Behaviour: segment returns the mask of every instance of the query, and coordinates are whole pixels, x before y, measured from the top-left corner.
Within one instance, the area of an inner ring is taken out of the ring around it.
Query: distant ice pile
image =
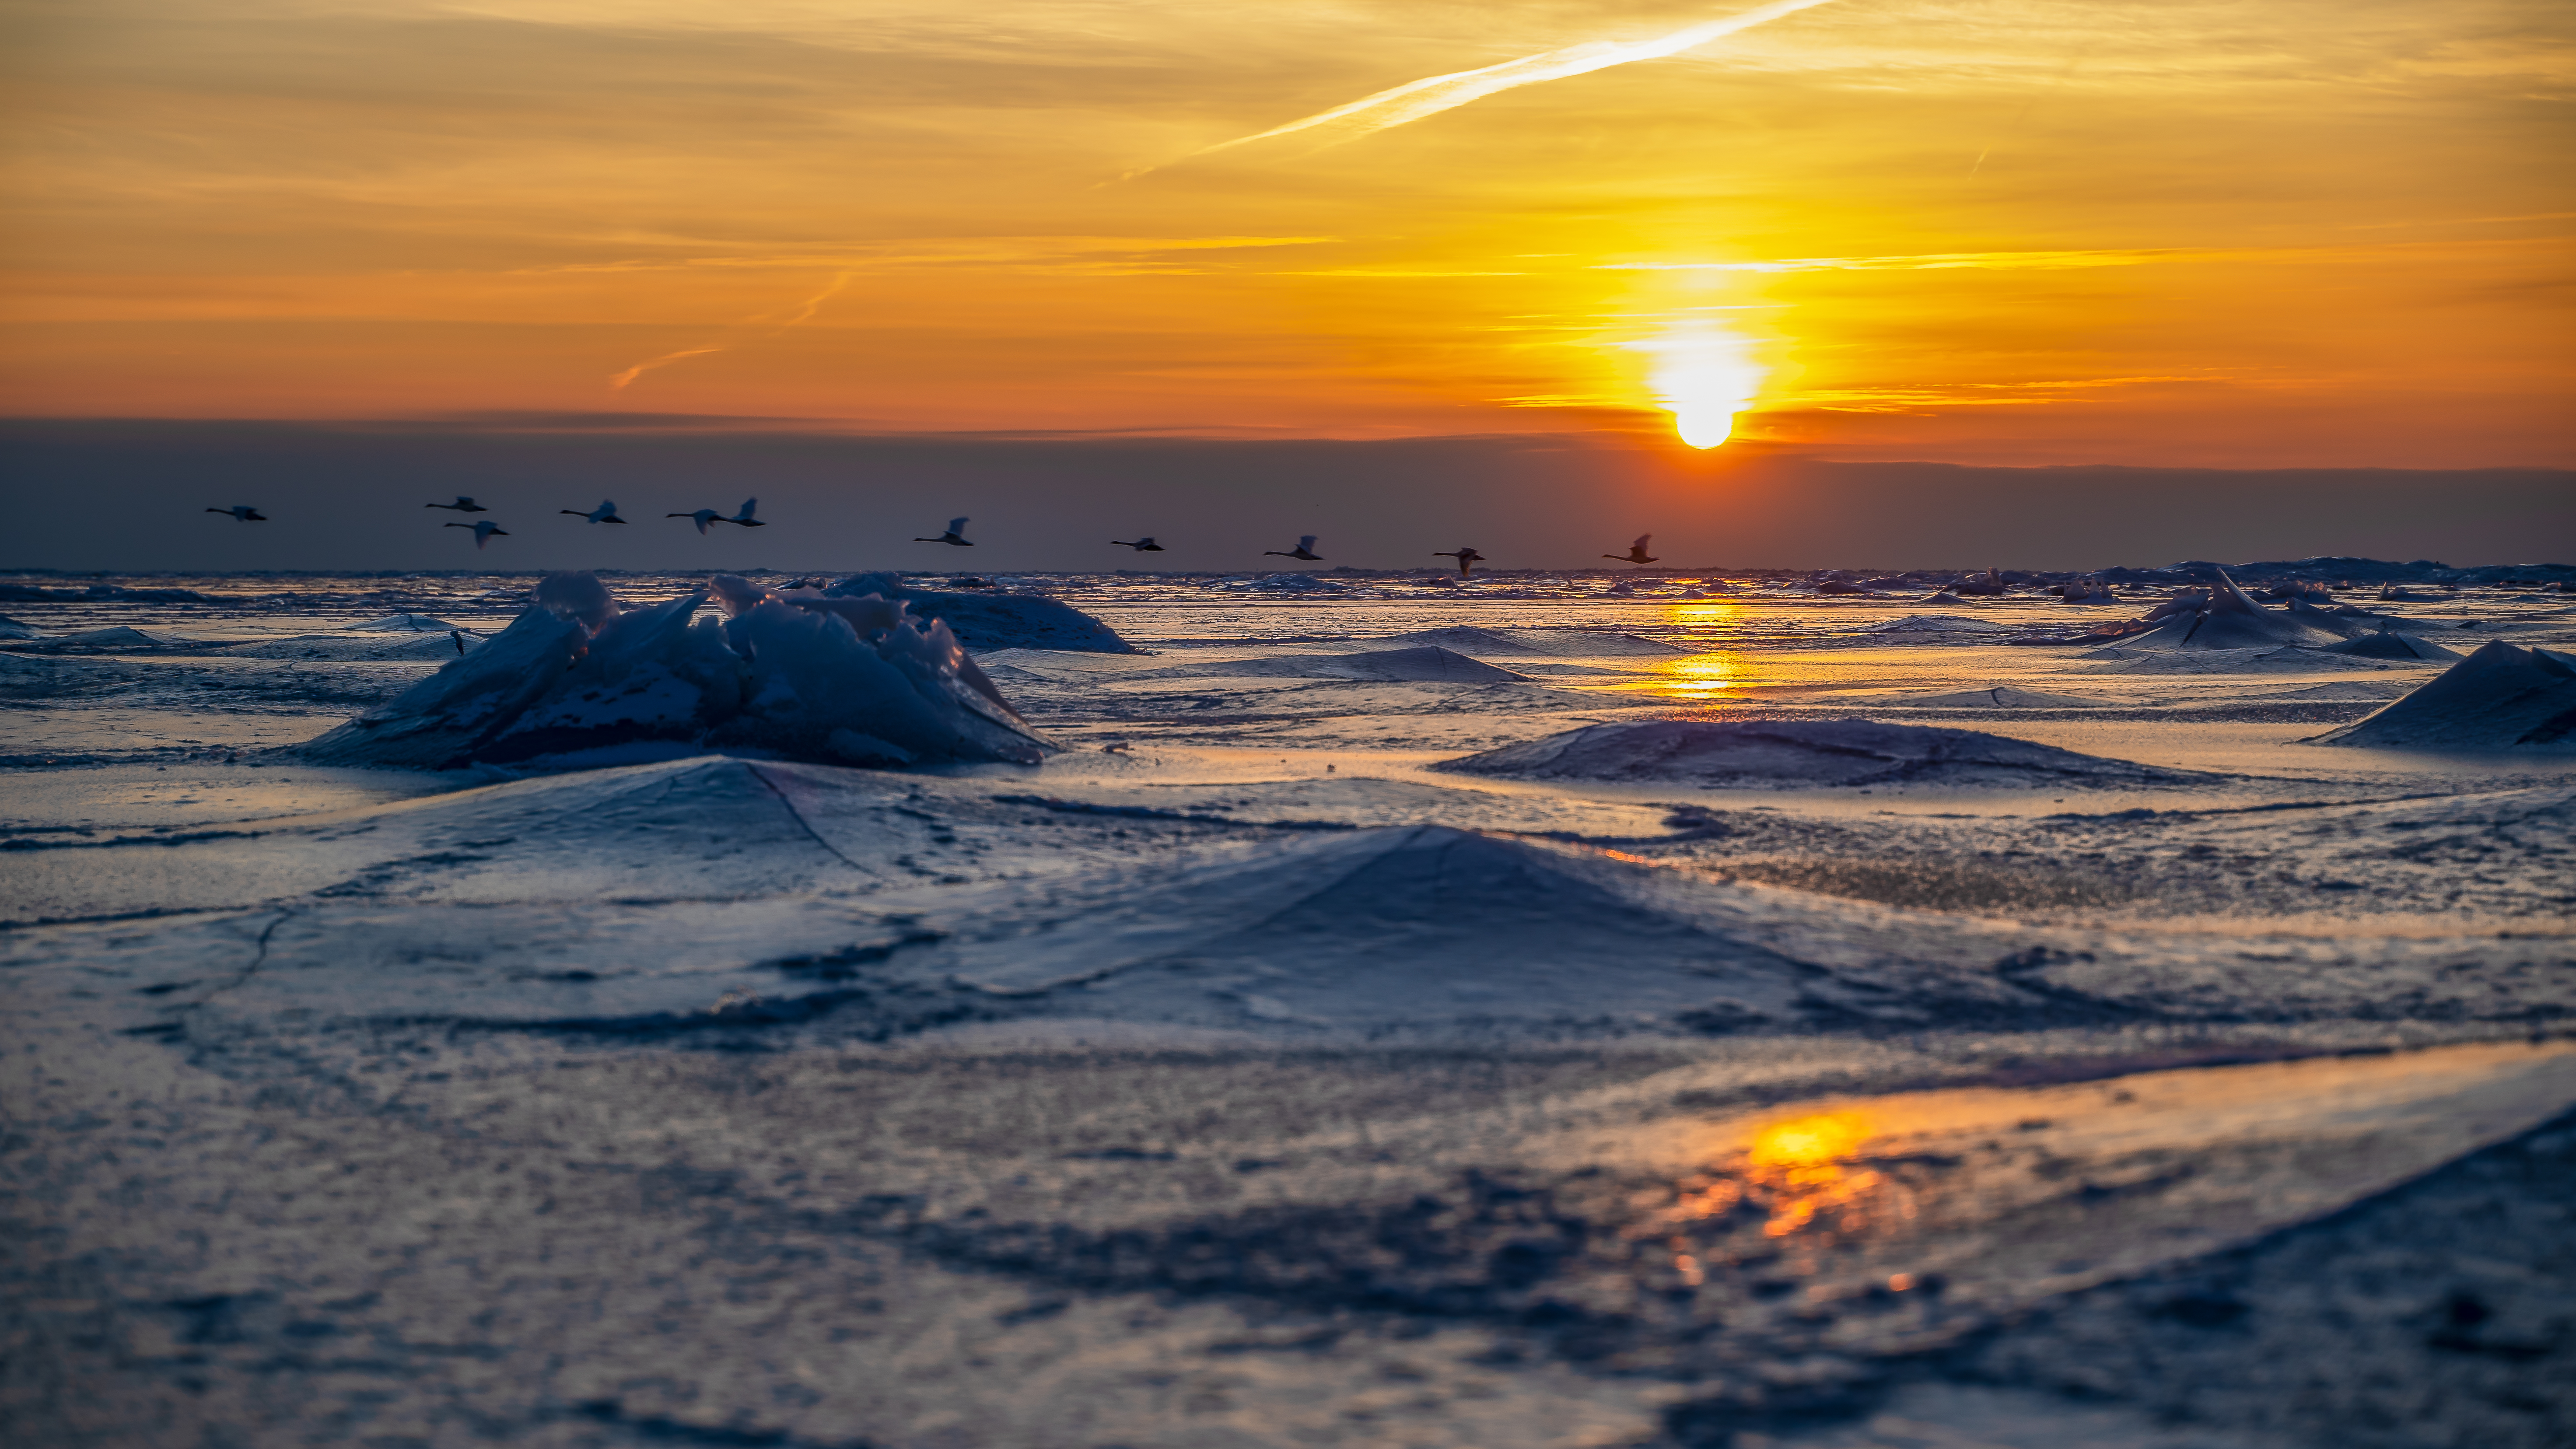
[[[631,610],[621,609],[593,574],[547,576],[530,608],[505,630],[398,697],[291,751],[312,763],[436,769],[558,758],[569,764],[630,759],[638,747],[733,750],[785,758],[882,767],[957,761],[1037,762],[1052,745],[1031,730],[969,659],[944,620],[914,618],[906,601],[797,591],[773,594],[736,577],[718,576],[710,588],[727,619],[698,618],[710,590]]]
[[[2207,777],[2097,757],[1969,730],[1845,720],[1736,722],[1660,721],[1595,725],[1434,765],[1442,771],[1522,779],[1697,783],[1704,788],[1784,788],[1910,784],[1942,786],[1983,785],[2117,788],[2190,783]]]
[[[871,573],[853,576],[823,591],[828,598],[875,598],[908,604],[916,617],[935,619],[945,624],[964,648],[980,653],[1013,647],[1067,651],[1121,653],[1142,653],[1101,621],[1053,598],[1022,594],[949,592],[909,587],[893,574]]]
[[[2529,748],[2576,748],[2576,658],[2539,648],[2526,649],[2493,640],[2424,685],[2361,720],[2314,738],[2310,743],[2400,749],[2481,751]]]

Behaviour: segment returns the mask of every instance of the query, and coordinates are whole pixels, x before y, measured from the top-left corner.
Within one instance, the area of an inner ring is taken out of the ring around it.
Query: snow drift
[[[624,611],[591,574],[556,574],[538,586],[535,605],[500,633],[395,699],[288,753],[312,763],[439,769],[567,756],[625,746],[740,750],[787,758],[880,766],[962,761],[1037,762],[1052,745],[1029,728],[969,659],[943,620],[915,620],[904,601],[826,596],[809,590],[775,595],[728,575],[711,584],[728,619],[699,618],[707,591]]]
[[[460,628],[456,624],[431,616],[406,612],[391,615],[349,626],[355,632],[443,632]]]
[[[29,633],[26,637],[31,640],[25,647],[34,652],[63,653],[118,653],[164,650],[200,644],[200,640],[174,634],[156,634],[128,626],[110,626],[85,631],[47,637]]]
[[[908,604],[916,617],[937,620],[946,625],[961,646],[978,653],[1014,647],[1087,652],[1140,653],[1105,623],[1055,599],[1030,595],[938,591],[909,587],[893,574],[871,573],[853,576],[823,591],[826,598],[875,598]]]
[[[2429,682],[2361,720],[2311,739],[2309,743],[2364,747],[2435,750],[2491,750],[2576,747],[2576,659],[2544,649],[2526,649],[2493,640]]]
[[[2111,702],[2097,697],[2065,695],[1998,685],[1980,689],[1891,697],[1884,704],[1923,708],[1952,708],[2018,710],[2097,709],[2107,707]]]
[[[1784,788],[1920,784],[2121,788],[2198,782],[2208,777],[2097,757],[1969,730],[1856,721],[1752,722],[1658,721],[1591,726],[1434,765],[1436,770],[1507,778],[1620,782],[1687,782],[1707,788]]]

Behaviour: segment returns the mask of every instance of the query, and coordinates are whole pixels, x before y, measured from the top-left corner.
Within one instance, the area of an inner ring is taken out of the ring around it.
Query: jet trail
[[[646,372],[686,358],[724,351],[733,346],[733,342],[721,342],[677,351],[639,363],[610,377],[611,389],[622,391]],[[774,337],[811,319],[824,302],[845,288],[855,273],[845,271],[837,275],[831,284],[804,302],[797,314],[764,336]],[[776,314],[764,314],[741,325],[751,325]]]
[[[1321,126],[1348,122],[1351,139],[1421,119],[1507,89],[1579,75],[1618,65],[1673,56],[1714,40],[1832,0],[1776,0],[1770,4],[1640,42],[1588,42],[1476,69],[1417,80],[1269,130],[1206,147],[1192,155],[1204,155]]]
[[[623,390],[645,372],[687,358],[726,350],[721,346],[708,346],[677,351],[639,363],[613,376],[609,382],[613,390]]]

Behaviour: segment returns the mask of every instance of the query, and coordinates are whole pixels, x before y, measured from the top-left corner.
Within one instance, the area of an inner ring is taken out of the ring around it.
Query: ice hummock
[[[2576,747],[2576,659],[2544,649],[2526,649],[2493,640],[2419,688],[2361,720],[2313,738],[2310,743],[2365,747],[2437,750],[2492,750]]]
[[[1029,727],[975,667],[943,620],[914,618],[904,601],[768,592],[732,576],[718,576],[710,588],[646,607],[622,611],[594,575],[557,573],[539,585],[535,604],[498,635],[396,698],[291,751],[312,763],[439,769],[557,759],[569,763],[630,757],[635,748],[743,751],[784,758],[886,767],[951,762],[1037,763],[1053,745]],[[728,618],[699,616],[712,591]]]
[[[1595,725],[1440,763],[1436,770],[1507,778],[1696,783],[1708,788],[1780,788],[1890,785],[2035,785],[2116,788],[2195,782],[2208,777],[2099,757],[1970,730],[1845,720],[1732,722],[1656,721]]]

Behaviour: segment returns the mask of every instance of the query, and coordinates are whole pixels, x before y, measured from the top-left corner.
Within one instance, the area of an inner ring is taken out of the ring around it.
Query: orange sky
[[[350,418],[522,412],[752,416],[879,431],[1125,431],[1339,437],[1621,431],[1673,436],[1669,403],[1742,414],[1729,447],[1958,462],[2447,466],[2573,464],[2568,10],[2548,3],[1896,3],[1832,0],[1686,51],[1512,88],[1376,132],[1347,123],[1193,155],[1408,82],[1595,42],[1642,42],[1753,6],[1649,3],[828,3],[824,0],[471,0],[460,4],[87,0],[10,8],[5,410],[19,416]]]

